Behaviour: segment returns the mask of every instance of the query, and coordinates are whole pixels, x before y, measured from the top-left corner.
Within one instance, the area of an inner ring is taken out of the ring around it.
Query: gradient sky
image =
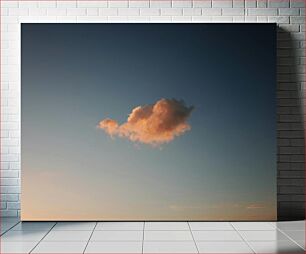
[[[271,24],[22,24],[22,219],[27,220],[143,220],[265,220],[276,219],[276,105],[275,101],[276,81],[276,48],[275,25]],[[192,129],[170,142],[157,148],[144,144],[136,144],[128,140],[117,137],[113,139],[96,127],[101,119],[112,118],[122,124],[135,106],[155,103],[162,98],[183,99],[187,106],[195,106],[188,121]]]

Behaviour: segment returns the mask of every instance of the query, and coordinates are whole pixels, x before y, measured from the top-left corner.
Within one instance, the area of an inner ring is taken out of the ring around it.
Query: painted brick
[[[7,202],[0,202],[0,209],[3,210],[7,208]]]
[[[4,154],[1,156],[1,160],[5,162],[17,161],[19,160],[19,156],[18,155],[8,154]]]
[[[268,3],[268,7],[275,7],[279,8],[284,7],[289,7],[290,3],[289,0],[269,0]]]
[[[296,60],[292,57],[279,57],[278,60],[278,65],[290,65],[290,66],[294,64],[294,60]],[[285,42],[287,42],[286,40]]]
[[[129,3],[129,7],[132,8],[141,8],[150,7],[150,1],[148,0],[140,0],[142,1],[136,0],[130,0]]]
[[[19,184],[19,179],[17,178],[4,178],[2,175],[1,178],[0,185],[3,186],[15,186]]]
[[[99,8],[99,15],[104,16],[114,16],[118,15],[118,9],[114,8]]]
[[[137,16],[141,13],[140,12],[138,8],[119,8],[118,11],[118,15],[127,16]]]
[[[245,7],[248,8],[255,8],[256,6],[256,0],[246,0],[245,3]]]
[[[305,164],[300,162],[296,163],[290,163],[290,169],[293,170],[299,170],[304,171],[305,169]]]
[[[214,8],[216,7],[219,8],[217,7],[222,8],[229,8],[233,7],[233,1],[231,0],[212,0],[212,7]]]
[[[5,138],[1,138],[1,145],[4,146],[15,146],[19,145],[19,139]]]
[[[173,0],[172,3],[172,7],[176,8],[179,7],[192,7],[192,0]]]
[[[280,186],[279,191],[280,193],[287,194],[296,194],[300,195],[305,193],[303,192],[305,192],[303,187],[301,186]]]
[[[304,178],[305,176],[305,172],[301,171],[285,170],[284,170],[279,171],[279,178],[285,178],[283,179],[292,178]]]
[[[303,138],[304,134],[303,131],[299,131],[294,130],[290,131],[279,131],[279,137],[282,138]]]
[[[279,11],[279,15],[284,16],[298,16],[300,13],[300,9],[296,8],[280,8]]]
[[[123,7],[127,8],[128,6],[128,1],[126,0],[119,1],[121,0],[117,1],[108,1],[108,5],[109,7],[120,8],[125,8]]]
[[[290,159],[291,161],[292,162],[304,162],[305,159],[304,155],[291,155]]]
[[[20,202],[7,202],[7,209],[18,210],[20,209]]]
[[[210,22],[212,21],[212,18],[208,16],[194,16],[193,18],[192,16],[192,21],[194,22],[198,22],[200,23],[205,22],[203,23]]]
[[[236,8],[244,8],[245,6],[245,1],[243,0],[233,0],[233,7]]]
[[[290,17],[290,21],[292,24],[296,24],[296,23],[300,24],[304,24],[305,22],[305,17],[297,16],[292,16]]]
[[[243,16],[244,14],[244,10],[245,12],[244,8],[225,8],[223,9],[222,10],[222,15],[227,16]]]
[[[150,1],[150,7],[153,8],[170,8],[172,5],[171,0],[153,0],[155,1]]]
[[[279,185],[280,186],[303,186],[304,184],[304,179],[301,179],[293,178],[291,179],[278,179],[277,182]]]
[[[257,16],[257,22],[260,23],[268,23],[268,17],[264,16]]]
[[[67,9],[65,8],[50,8],[52,9],[47,9],[47,15],[50,16],[63,16],[67,15]]]
[[[14,154],[19,154],[20,152],[20,148],[18,147],[8,147],[9,151],[9,153]]]
[[[291,139],[290,142],[291,146],[299,146],[304,147],[305,143],[305,140],[303,139]]]
[[[300,30],[300,26],[297,24],[281,24],[280,23],[279,28],[283,30],[283,32],[299,32]]]
[[[77,6],[77,1],[73,1],[71,0],[67,1],[59,0],[61,1],[57,1],[57,8],[76,8]]]
[[[4,217],[17,217],[18,213],[17,210],[2,210],[1,212],[1,216]]]
[[[205,16],[221,16],[222,12],[222,9],[220,8],[202,8],[202,15]]]
[[[278,89],[281,90],[291,90],[296,91],[298,88],[297,83],[279,83],[278,85]]]
[[[1,136],[2,155],[1,170],[1,187],[2,216],[17,216],[20,212],[19,194],[20,190],[20,119],[19,104],[20,89],[19,85],[20,77],[18,73],[19,65],[19,22],[246,22],[277,23],[279,27],[277,64],[278,78],[278,121],[277,125],[278,135],[278,204],[279,218],[293,218],[297,215],[304,215],[303,194],[303,183],[302,179],[304,171],[304,127],[301,121],[301,107],[305,75],[305,24],[305,4],[304,0],[237,0],[174,0],[145,0],[141,1],[135,0],[127,1],[19,1],[3,1],[1,5],[2,20],[1,29],[2,36],[1,51],[1,62],[2,66],[1,81],[1,109],[2,113]]]
[[[287,123],[277,123],[277,129],[280,131],[287,131],[285,130],[292,131],[300,131],[304,129],[302,123],[289,123],[285,122]],[[284,138],[289,138],[288,136]],[[281,135],[280,138],[283,138]],[[298,137],[301,138],[303,137]]]
[[[194,0],[193,3],[193,7],[206,7],[204,8],[212,7],[212,1],[210,0]]]
[[[9,15],[12,16],[28,16],[29,14],[29,9],[27,8],[9,8]]]
[[[162,8],[161,11],[161,15],[170,16],[179,16],[183,15],[183,9],[181,8]]]
[[[226,23],[231,22],[233,21],[233,17],[231,16],[225,17],[227,16],[212,16],[212,21],[215,22],[220,23],[218,22],[222,23]]]
[[[1,161],[0,167],[1,165],[1,170],[4,170],[9,169],[9,162],[3,162]]]
[[[290,163],[291,161],[291,157],[288,155],[278,155],[277,158],[278,156],[277,162],[280,163],[286,163],[284,162]]]
[[[160,23],[161,22],[170,22],[172,21],[171,16],[152,16],[148,18],[150,19],[149,20],[152,22]]]
[[[4,194],[16,194],[20,193],[20,186],[1,186],[0,189],[1,189],[1,193]]]
[[[140,9],[140,15],[147,16],[159,16],[160,14],[160,9],[156,8],[144,8]]]
[[[110,22],[117,23],[127,22],[128,20],[128,16],[109,16],[107,20]]]
[[[266,8],[268,5],[267,0],[260,0],[258,1],[257,2],[257,7],[260,8]]]
[[[8,16],[9,14],[9,9],[7,8],[1,8],[1,16]]]
[[[305,7],[305,1],[303,0],[290,0],[290,7]]]
[[[55,8],[57,6],[57,2],[55,1],[38,1],[38,6],[44,8]]]
[[[82,16],[86,15],[86,8],[68,8],[67,11],[67,15],[70,16]]]
[[[286,171],[290,170],[290,165],[292,165],[288,162],[279,162],[277,165],[277,167],[279,171],[283,171],[288,170]]]
[[[299,98],[299,95],[297,91],[288,91],[284,90],[282,91],[278,91],[277,93],[277,97],[280,98]],[[284,66],[280,66],[277,68],[281,71],[284,71],[281,69],[280,68]],[[291,70],[292,66],[285,66],[285,68],[290,68]],[[300,115],[295,115],[293,116],[298,116],[300,117]],[[298,118],[300,119],[302,118]],[[290,115],[291,117],[291,114]],[[280,120],[281,122],[281,119]]]
[[[202,9],[200,8],[184,8],[183,11],[183,15],[186,16],[197,16],[202,15]]]
[[[4,178],[18,178],[19,176],[19,171],[17,170],[3,170],[2,166],[1,168],[0,175],[1,175],[1,179]]]
[[[304,202],[305,200],[305,195],[280,195],[278,200],[281,201],[294,202],[292,201]]]
[[[18,1],[2,1],[1,3],[1,7],[4,8],[18,8]]]
[[[143,23],[144,22],[146,23],[150,21],[150,17],[142,16],[127,16],[127,20],[130,22],[137,22],[135,23],[139,22]]]
[[[252,16],[276,16],[277,14],[277,9],[275,8],[251,8],[247,9],[247,15]]]
[[[172,22],[176,22],[181,23],[179,22],[183,23],[190,22],[192,21],[192,18],[189,16],[172,16]]]
[[[304,148],[302,147],[280,147],[279,152],[281,154],[304,154]]]
[[[20,170],[20,162],[10,162],[9,169],[16,170]]]
[[[29,15],[32,16],[40,16],[47,15],[47,9],[45,8],[33,8],[29,9]]]
[[[76,23],[77,21],[77,17],[75,16],[54,16],[49,18],[51,19],[49,20],[44,20],[43,17],[41,23],[56,23],[54,22],[59,23]]]
[[[92,17],[85,16],[87,17],[83,16],[79,16],[77,17],[73,17],[76,18],[76,21],[82,23],[93,23],[106,22],[108,21],[107,17],[103,16],[90,16]],[[67,20],[68,22],[70,21],[68,20]]]
[[[19,1],[18,4],[18,6],[16,7],[21,8],[37,8],[38,6],[38,2],[36,1]]]
[[[9,132],[7,129],[6,131],[2,130],[1,129],[1,134],[0,132],[1,137],[8,137],[9,136]],[[4,101],[4,99],[1,100]],[[5,105],[7,105],[6,103]],[[2,103],[1,104],[2,106]]]
[[[84,8],[93,8],[93,7],[97,8],[101,8],[105,7],[106,8],[108,4],[107,1],[103,1],[99,0],[95,1],[93,0],[91,1],[77,1],[77,7]]]
[[[87,8],[86,11],[88,16],[98,16],[99,14],[99,9],[97,8]]]

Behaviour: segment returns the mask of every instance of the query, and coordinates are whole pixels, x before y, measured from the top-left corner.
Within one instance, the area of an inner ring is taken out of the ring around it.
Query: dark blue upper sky
[[[153,204],[161,205],[158,201],[166,189],[170,194],[164,200],[166,206],[210,206],[222,203],[246,203],[275,204],[276,178],[276,115],[275,111],[276,71],[276,48],[275,25],[271,24],[22,24],[22,154],[23,172],[55,171],[59,174],[76,174],[95,191],[102,190],[103,183],[117,182],[120,178],[129,179],[122,182],[122,190],[128,188],[135,190],[135,202],[144,198],[137,196],[137,190],[144,188],[150,193]],[[192,129],[168,144],[162,145],[162,150],[142,145],[136,146],[129,141],[118,138],[112,139],[103,132],[96,129],[97,122],[108,117],[124,122],[131,111],[136,106],[153,103],[162,98],[183,99],[188,106],[193,105],[194,109],[189,120]],[[204,215],[209,213],[203,208]]]

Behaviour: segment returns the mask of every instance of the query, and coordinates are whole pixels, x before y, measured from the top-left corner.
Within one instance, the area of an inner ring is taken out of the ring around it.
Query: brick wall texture
[[[277,23],[278,28],[277,43],[277,64],[278,68],[277,79],[278,123],[277,127],[278,139],[278,170],[277,182],[278,218],[282,220],[287,219],[299,219],[304,218],[305,191],[304,148],[304,93],[305,71],[305,0],[122,0],[115,0],[85,1],[77,0],[61,1],[29,1],[25,0],[19,1],[1,0],[1,145],[1,216],[19,216],[20,210],[20,185],[21,181],[20,152],[20,108],[20,23],[32,22],[37,23],[46,22],[50,23],[121,22],[189,22],[208,23],[212,22],[233,23]]]

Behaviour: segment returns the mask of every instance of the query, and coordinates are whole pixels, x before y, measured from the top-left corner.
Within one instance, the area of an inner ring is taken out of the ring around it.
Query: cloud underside
[[[175,139],[178,136],[191,129],[191,127],[187,122],[188,119],[194,107],[187,107],[184,102],[174,99],[161,99],[154,104],[141,106],[139,106],[133,109],[126,122],[120,125],[116,120],[107,118],[99,122],[98,127],[103,130],[112,137],[116,136],[129,139],[130,141],[157,146],[161,144],[168,143]]]

